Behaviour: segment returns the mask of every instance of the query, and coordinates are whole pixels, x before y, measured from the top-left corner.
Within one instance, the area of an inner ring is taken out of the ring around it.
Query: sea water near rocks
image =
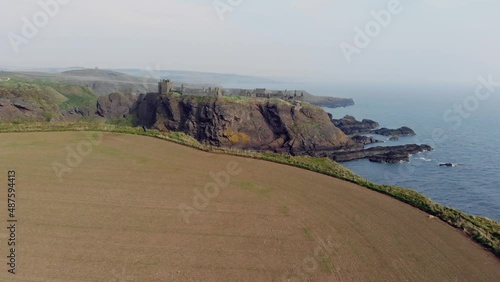
[[[422,193],[437,202],[463,211],[469,214],[485,216],[500,221],[500,88],[489,99],[482,101],[477,105],[473,104],[474,87],[441,88],[414,89],[369,89],[353,92],[351,96],[355,99],[356,106],[342,109],[325,109],[337,118],[349,114],[359,119],[368,118],[379,122],[382,127],[397,128],[406,124],[417,132],[417,137],[402,137],[400,141],[383,143],[383,145],[393,145],[413,143],[427,143],[436,149],[432,152],[428,152],[412,156],[410,162],[396,165],[372,163],[366,160],[362,160],[343,163],[346,167],[373,182],[407,187]],[[443,117],[449,110],[454,111],[454,104],[470,103],[464,112],[470,117],[462,117],[454,112],[447,115],[448,121]],[[455,167],[440,167],[439,163],[454,163]],[[436,134],[442,131],[447,137],[444,141]],[[474,112],[466,110],[478,107]],[[377,136],[386,141],[387,137]]]
[[[262,85],[232,83],[223,87],[255,88],[266,87],[270,89],[304,89],[315,95],[353,98],[356,104],[352,107],[325,110],[336,118],[340,118],[347,114],[352,115],[359,120],[366,118],[379,122],[381,127],[396,128],[408,126],[416,131],[417,137],[401,137],[399,141],[388,141],[382,144],[375,144],[370,146],[385,145],[418,144],[425,143],[430,145],[436,150],[412,156],[410,163],[394,164],[386,164],[372,163],[367,160],[361,160],[341,163],[346,167],[369,180],[376,183],[402,186],[415,190],[441,204],[461,210],[469,214],[485,216],[500,221],[500,87],[486,100],[480,100],[475,111],[464,111],[471,116],[465,118],[454,112],[454,105],[469,102],[471,106],[477,106],[472,103],[476,85],[452,86],[432,86],[427,87],[403,86],[398,87],[385,85],[376,87],[325,85],[305,83],[290,84],[281,83]],[[440,167],[439,163],[454,163],[455,167]],[[448,110],[453,112],[447,116],[451,121],[446,121],[443,117]],[[440,130],[447,138],[443,140],[438,134]],[[375,136],[383,141],[389,137]]]

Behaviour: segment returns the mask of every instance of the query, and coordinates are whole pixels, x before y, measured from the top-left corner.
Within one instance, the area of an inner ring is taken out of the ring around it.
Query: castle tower
[[[167,94],[172,91],[173,87],[173,82],[167,79],[168,80],[161,80],[159,83],[159,94]]]

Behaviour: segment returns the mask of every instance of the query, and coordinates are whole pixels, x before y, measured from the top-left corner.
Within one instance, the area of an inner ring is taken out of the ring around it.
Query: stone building
[[[215,91],[214,96],[218,97],[222,97],[223,95],[222,89],[218,87],[214,89],[216,90]]]
[[[264,88],[258,88],[254,90],[255,97],[260,98],[269,98],[269,96],[266,89]]]
[[[208,92],[208,96],[222,97],[223,95],[223,90],[221,88],[217,87],[215,88],[209,87]],[[204,92],[203,90],[202,92]]]
[[[183,83],[180,87],[174,87],[172,80],[164,79],[159,82],[159,94],[167,94],[173,92],[178,92],[182,95],[191,96],[210,96],[214,97],[233,96],[238,96],[254,98],[265,98],[269,99],[274,98],[281,99],[287,101],[304,101],[304,93],[297,93],[297,90],[293,91],[283,90],[268,90],[265,88],[257,88],[253,90],[245,89],[223,89],[219,87],[185,87]]]
[[[275,98],[284,99],[285,96],[283,92],[281,91],[277,91],[276,93],[272,93],[271,96],[271,98]]]
[[[167,79],[167,80],[164,79],[159,82],[159,94],[167,94],[171,92],[173,88],[173,82]]]
[[[240,92],[239,96],[246,97],[252,97],[252,93],[250,91],[246,90],[240,90]]]

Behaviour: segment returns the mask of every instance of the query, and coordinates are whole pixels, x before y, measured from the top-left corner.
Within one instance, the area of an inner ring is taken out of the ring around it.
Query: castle
[[[172,92],[173,88],[173,82],[167,79],[167,80],[164,79],[159,82],[159,88],[158,93],[163,95]]]
[[[183,86],[175,88],[173,82],[168,79],[162,79],[158,84],[158,93],[164,95],[173,92],[177,92],[182,95],[193,96],[214,96],[218,97],[227,96],[238,96],[254,98],[265,98],[269,99],[274,98],[293,101],[304,101],[304,95],[303,91],[300,95],[297,94],[297,90],[295,90],[293,95],[286,90],[282,91],[270,90],[263,88],[257,88],[253,90],[241,89],[223,89],[218,87],[198,88],[187,88]]]

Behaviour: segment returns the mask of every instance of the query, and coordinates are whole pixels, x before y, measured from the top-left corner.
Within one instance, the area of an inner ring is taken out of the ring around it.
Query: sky
[[[339,83],[374,83],[451,84],[476,81],[479,76],[492,75],[500,80],[500,1],[486,0],[286,0],[105,0],[0,0],[0,66],[27,68],[80,66],[84,67],[158,69],[232,73],[268,77]]]

